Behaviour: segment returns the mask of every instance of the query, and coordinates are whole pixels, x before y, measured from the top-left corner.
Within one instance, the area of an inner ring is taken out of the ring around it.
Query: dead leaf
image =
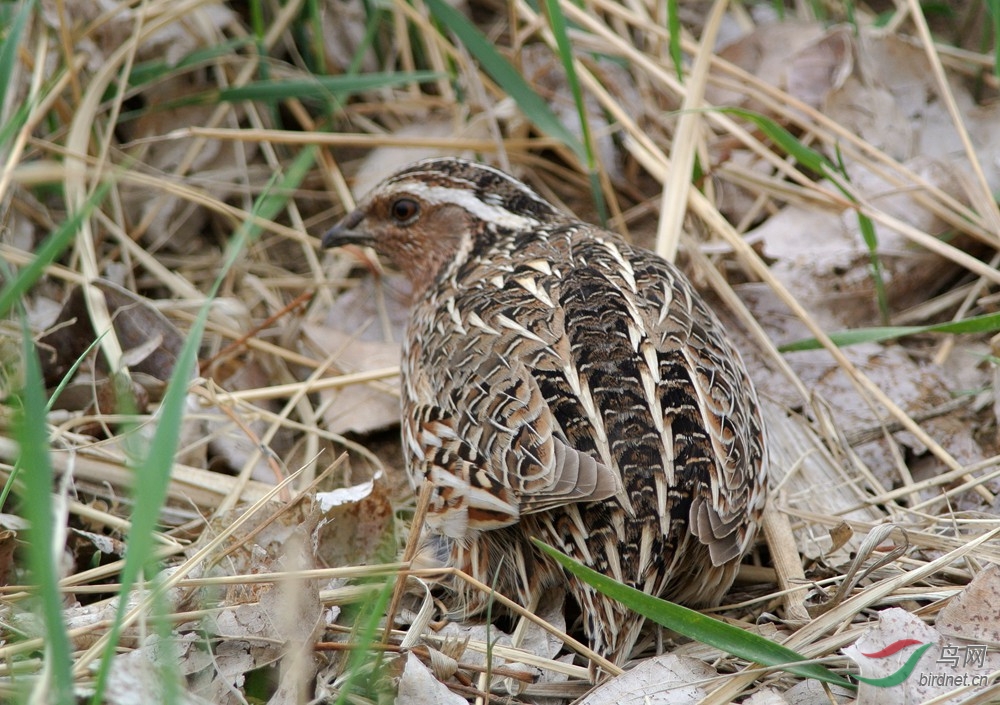
[[[719,674],[703,661],[689,657],[667,654],[644,660],[635,667],[621,675],[604,682],[579,701],[579,705],[679,705],[700,703],[706,696],[708,691],[699,682],[717,678]]]
[[[14,564],[13,560],[14,552],[17,546],[17,532],[3,528],[0,532],[0,586],[6,586],[10,584]]]
[[[786,71],[792,68],[792,57],[823,36],[823,28],[820,23],[791,21],[769,24],[763,24],[719,50],[720,57],[776,87],[784,87]],[[711,103],[718,105],[738,105],[759,111],[761,107],[748,98],[746,91],[726,89],[711,85],[706,90],[706,96]]]
[[[188,705],[209,705],[213,702],[189,692],[180,681],[172,687],[167,687],[166,678],[176,678],[183,673],[178,666],[178,647],[190,646],[190,642],[171,639],[168,643],[155,636],[151,636],[142,647],[116,657],[111,664],[103,699],[109,705]],[[172,697],[167,699],[168,692]]]
[[[968,585],[945,605],[937,619],[935,625],[939,632],[948,636],[1000,647],[1000,566],[992,563],[978,573]]]
[[[830,551],[833,552],[838,550],[846,544],[853,536],[854,532],[850,525],[846,522],[842,522],[830,529],[829,533],[831,541],[831,546]]]
[[[322,325],[308,324],[304,326],[305,337],[311,350],[334,356],[336,368],[343,373],[353,373],[399,365],[399,345],[409,314],[409,285],[401,275],[387,274],[383,276],[362,278],[358,285],[336,299]],[[321,392],[324,429],[334,433],[365,433],[383,429],[399,423],[398,379],[388,379],[377,384],[359,384]]]
[[[521,648],[534,654],[546,658],[554,658],[563,649],[563,641],[533,622],[527,622],[520,644]],[[561,632],[566,632],[566,622],[564,612],[567,593],[562,589],[557,588],[546,591],[540,601],[534,614]]]
[[[255,666],[254,660],[249,651],[249,642],[240,640],[219,640],[210,653],[207,649],[191,649],[181,656],[181,668],[186,675],[190,692],[211,702],[220,705],[242,705],[244,701],[238,691],[244,686],[246,673],[253,670]]]
[[[964,170],[968,168],[961,142],[945,103],[940,98],[935,76],[923,47],[916,41],[871,29],[858,33],[855,39],[857,66],[851,77],[829,94],[823,106],[824,113],[864,140],[903,161],[919,155],[930,159],[942,159],[955,169]],[[1000,138],[996,126],[1000,120],[1000,104],[980,105],[970,92],[969,85],[960,74],[949,72],[948,82],[991,188],[996,189],[1000,183]]]
[[[161,383],[169,380],[184,342],[184,337],[170,321],[144,298],[112,282],[101,280],[92,284],[101,291],[106,301],[115,334],[120,342],[131,371],[142,373]],[[50,332],[40,337],[38,346],[46,384],[52,386],[60,382],[96,339],[98,333],[93,330],[87,308],[83,288],[77,287],[72,290]],[[95,362],[97,369],[103,369],[103,356],[97,354]]]
[[[822,36],[806,44],[793,53],[784,68],[784,81],[787,92],[792,96],[813,107],[820,107],[830,91],[840,87],[854,69],[853,43],[850,28],[841,26],[832,28]]]
[[[909,414],[919,415],[951,401],[952,391],[958,387],[945,369],[932,363],[915,361],[903,346],[863,343],[841,349],[843,354],[863,373]],[[785,358],[806,387],[822,399],[839,429],[848,436],[881,430],[888,419],[881,417],[869,400],[862,397],[850,379],[824,349],[789,353]],[[768,288],[758,285],[740,287],[741,295],[755,317],[778,345],[812,336],[803,324],[791,316]],[[970,464],[981,461],[983,453],[972,434],[973,430],[958,412],[924,420],[921,426],[961,463]],[[898,457],[881,433],[854,445],[857,456],[888,489],[901,483],[896,469]],[[836,312],[841,302],[832,291],[822,289],[822,281],[817,281],[809,292],[802,288],[795,288],[793,294],[811,308],[815,319],[828,331],[847,327],[838,320]],[[767,389],[768,396],[793,409],[803,405],[794,388],[782,382],[769,383],[757,377],[770,369],[764,365],[753,373],[759,389]],[[910,433],[896,432],[890,436],[916,456],[926,453],[926,448]],[[930,474],[941,470],[935,461],[926,471]],[[795,278],[800,287],[807,286],[805,278]]]
[[[279,683],[269,702],[275,705],[301,702],[319,667],[319,662],[313,657],[312,648],[325,624],[319,595],[320,581],[291,578],[272,584],[265,583],[252,586],[229,586],[222,608],[205,619],[200,628],[207,634],[231,645],[227,670],[217,669],[210,678],[202,677],[201,692],[225,693],[231,682],[234,666],[245,667],[242,673],[275,664],[280,664]],[[310,529],[315,520],[311,503],[305,502],[305,521],[294,524],[298,512],[289,512],[290,521],[283,521],[282,516],[258,526],[250,534],[255,542],[250,554],[252,564],[248,572],[296,572],[317,566]],[[237,558],[247,551],[229,554]],[[275,542],[280,543],[280,548],[274,548]]]
[[[91,549],[88,554],[92,554],[95,549],[97,553],[107,556],[122,557],[125,553],[126,545],[124,541],[113,536],[82,530],[71,526],[69,530],[76,539],[72,544],[84,544]],[[74,545],[73,550],[74,556],[82,551],[79,545]],[[93,560],[92,555],[88,555],[87,559],[82,563],[88,563]],[[71,543],[68,539],[67,543],[68,547]]]
[[[315,534],[318,555],[328,567],[365,564],[375,560],[390,560],[394,557],[393,510],[388,494],[387,484],[380,473],[371,480],[350,488],[318,493],[316,498],[320,505],[323,516],[318,525]]]
[[[857,705],[915,705],[953,691],[959,686],[974,685],[980,690],[987,687],[987,675],[1000,667],[1000,653],[987,654],[983,646],[983,662],[962,662],[966,657],[968,644],[944,636],[917,617],[898,607],[880,611],[877,625],[872,626],[853,644],[841,650],[857,664],[863,677],[877,679],[900,673],[916,650],[930,644],[901,684],[884,687],[863,683],[859,685]],[[966,694],[943,700],[942,704],[963,702]]]
[[[747,237],[761,241],[764,256],[773,261],[771,271],[802,304],[831,330],[881,324],[877,303],[875,281],[870,266],[870,252],[861,235],[856,215],[851,209],[836,213],[790,204],[749,233]],[[955,264],[935,254],[913,247],[907,238],[896,231],[880,226],[877,230],[878,250],[888,302],[893,310],[901,310],[924,301],[945,286],[959,270]],[[893,215],[904,213],[903,220],[926,232],[941,234],[947,229],[946,224],[932,217],[907,194],[859,169],[852,176],[867,200]],[[949,172],[941,163],[930,163],[914,170],[946,191],[953,190]]]
[[[398,705],[424,705],[428,703],[439,703],[443,705],[467,705],[467,699],[453,692],[435,677],[428,667],[424,665],[414,653],[410,652],[406,656],[406,660],[402,673],[399,678],[397,693],[394,702]]]
[[[822,705],[845,704],[854,702],[855,691],[845,688],[822,683],[813,679],[806,679],[795,684],[783,694],[788,705]],[[831,703],[831,694],[834,699]]]
[[[512,647],[512,641],[511,636],[495,626],[480,624],[450,622],[435,632],[435,637],[439,640],[450,641],[455,644],[466,644],[471,641],[483,644],[490,643],[495,646]],[[443,649],[463,664],[467,664],[485,669],[487,661],[486,654],[478,649],[466,648],[462,651]],[[498,668],[509,666],[504,659],[494,655],[491,668]],[[500,682],[503,678],[497,678],[494,682]]]

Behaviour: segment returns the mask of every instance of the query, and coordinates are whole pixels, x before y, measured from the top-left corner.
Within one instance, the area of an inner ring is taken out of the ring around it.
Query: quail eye
[[[416,219],[419,214],[420,210],[418,203],[414,200],[409,198],[400,198],[392,203],[390,209],[391,216],[398,224],[405,225],[410,223]]]

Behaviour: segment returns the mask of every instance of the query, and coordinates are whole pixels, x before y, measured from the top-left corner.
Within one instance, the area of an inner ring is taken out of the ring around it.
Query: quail
[[[324,248],[352,244],[371,246],[411,280],[414,300],[402,348],[402,440],[407,471],[415,487],[428,478],[433,486],[425,528],[448,563],[528,606],[545,589],[563,584],[580,606],[584,634],[595,651],[620,666],[628,660],[644,619],[561,570],[529,541],[534,536],[590,567],[636,589],[692,606],[717,605],[729,587],[760,523],[766,495],[766,447],[757,396],[742,361],[717,318],[678,267],[613,233],[562,212],[520,181],[491,166],[452,158],[438,158],[409,165],[377,186],[321,240]],[[456,583],[456,613],[467,617],[485,610],[490,597]]]

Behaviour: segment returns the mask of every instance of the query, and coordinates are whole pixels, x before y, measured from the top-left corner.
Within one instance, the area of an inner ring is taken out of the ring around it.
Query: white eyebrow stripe
[[[401,191],[405,191],[432,203],[452,203],[466,210],[481,220],[514,230],[527,230],[540,226],[540,220],[515,214],[499,206],[487,203],[477,197],[471,189],[437,186],[411,181],[393,185]]]

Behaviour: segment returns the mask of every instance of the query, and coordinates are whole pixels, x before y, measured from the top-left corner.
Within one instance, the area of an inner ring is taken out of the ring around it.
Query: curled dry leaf
[[[70,536],[67,541],[67,550],[72,550],[76,564],[96,564],[95,553],[98,558],[107,557],[124,557],[126,545],[121,539],[101,533],[97,533],[76,528],[70,527]]]

